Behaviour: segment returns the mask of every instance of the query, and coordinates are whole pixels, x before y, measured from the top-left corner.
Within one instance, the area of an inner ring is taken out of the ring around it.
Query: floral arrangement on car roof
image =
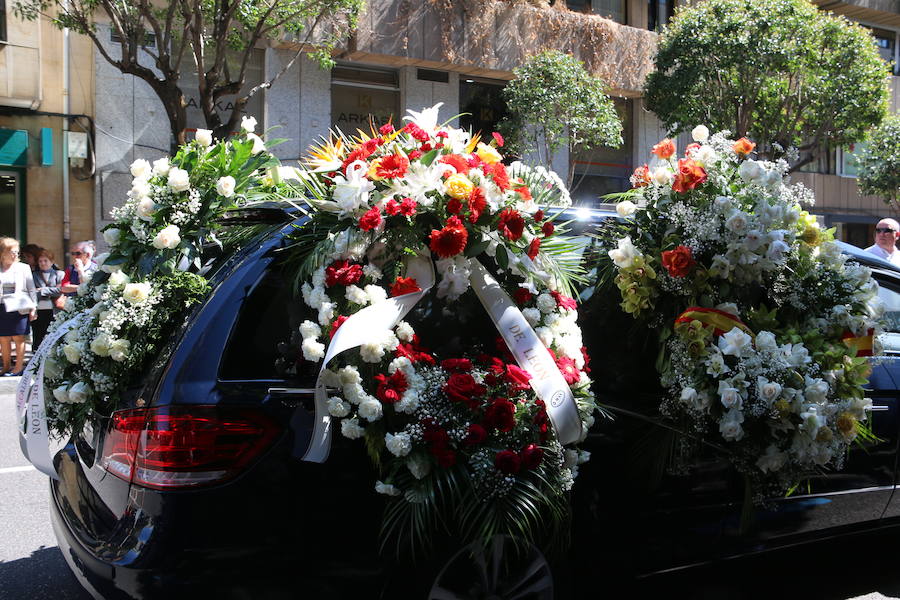
[[[109,411],[132,379],[160,349],[160,345],[185,310],[205,296],[210,286],[199,272],[204,244],[222,244],[216,236],[218,218],[226,211],[272,191],[274,169],[283,169],[254,132],[256,119],[244,117],[241,133],[225,141],[214,142],[210,130],[198,130],[194,140],[180,148],[174,157],[162,157],[151,164],[142,158],[131,163],[132,187],[124,204],[110,212],[114,222],[101,231],[110,251],[97,256],[98,269],[89,281],[82,282],[52,326],[51,335],[60,326],[68,328],[65,334],[48,353],[43,364],[49,426],[63,435],[80,430],[93,414]]]
[[[833,240],[833,230],[823,230],[802,205],[813,203],[812,193],[800,184],[786,185],[787,162],[753,160],[755,144],[744,137],[734,142],[725,131],[711,136],[707,128],[698,125],[682,158],[677,158],[675,143],[667,138],[652,148],[655,164],[638,167],[631,179],[634,188],[618,197],[617,211],[624,221],[606,231],[612,279],[621,294],[621,309],[659,334],[661,353],[657,365],[667,394],[660,407],[662,415],[683,424],[685,432],[730,450],[734,465],[748,477],[759,501],[767,494],[785,492],[810,473],[827,467],[840,469],[849,446],[859,435],[872,436],[864,423],[868,405],[863,390],[870,368],[867,362],[883,312],[869,268],[848,262]]]
[[[300,325],[298,342],[304,360],[323,363],[320,381],[330,388],[326,410],[345,438],[363,438],[381,476],[375,490],[391,497],[385,517],[386,537],[424,542],[440,522],[458,524],[461,535],[482,540],[500,532],[536,539],[542,534],[562,534],[567,512],[566,493],[587,454],[574,448],[593,422],[595,408],[572,289],[583,278],[576,247],[540,206],[569,204],[568,192],[553,172],[516,163],[506,167],[498,150],[504,142],[496,132],[488,143],[464,130],[437,124],[438,106],[418,112],[411,111],[402,129],[389,124],[351,140],[338,133],[313,151],[304,180],[315,211],[312,221],[297,234],[302,255],[298,286],[312,315]],[[565,446],[551,423],[554,409],[533,390],[540,364],[515,359],[478,298],[489,287],[521,318],[511,329],[522,334],[532,331],[538,344],[525,352],[543,353],[569,393],[577,431]],[[372,317],[352,325],[361,331],[359,344],[333,358],[330,354],[354,316],[385,307],[385,302],[397,305],[381,328],[374,326]]]

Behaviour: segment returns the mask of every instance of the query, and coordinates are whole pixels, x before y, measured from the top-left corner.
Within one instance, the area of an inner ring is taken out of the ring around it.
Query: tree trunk
[[[172,135],[174,142],[172,152],[173,155],[177,147],[182,144],[186,143],[186,105],[182,91],[178,86],[177,82],[161,82],[157,85],[153,85],[158,96],[162,102],[168,118]]]

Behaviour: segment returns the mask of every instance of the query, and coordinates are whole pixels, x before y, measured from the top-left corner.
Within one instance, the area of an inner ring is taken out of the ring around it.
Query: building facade
[[[0,91],[0,235],[14,237],[24,243],[34,243],[53,251],[57,264],[62,265],[69,242],[94,238],[96,227],[94,212],[94,168],[92,139],[94,95],[94,49],[88,38],[60,31],[46,16],[32,22],[17,19],[0,0]]]
[[[351,133],[392,118],[395,122],[410,109],[415,110],[443,102],[441,113],[446,119],[463,113],[454,123],[488,133],[506,112],[500,91],[527,57],[547,47],[574,54],[592,72],[606,79],[624,125],[624,144],[618,149],[602,148],[572,156],[563,151],[552,158],[553,169],[565,174],[571,161],[575,162],[575,200],[585,204],[599,203],[601,194],[626,189],[633,168],[646,161],[650,147],[666,134],[653,114],[645,109],[640,95],[645,77],[652,67],[658,29],[674,13],[674,0],[558,0],[553,7],[542,0],[512,3],[496,0],[466,0],[458,2],[410,2],[403,0],[369,0],[355,35],[336,53],[337,67],[325,72],[309,60],[300,60],[268,89],[256,96],[247,109],[273,137],[289,139],[274,151],[287,164],[302,157],[307,147],[336,127]],[[154,159],[168,151],[171,137],[161,105],[145,82],[118,73],[95,51],[97,114],[97,181],[94,212],[98,229],[109,222],[109,210],[123,201],[130,186],[129,163],[138,158]],[[815,189],[818,200],[815,210],[828,225],[838,225],[846,239],[869,235],[868,226],[890,210],[880,199],[860,197],[852,174],[852,148],[837,151],[796,177]],[[870,26],[885,54],[896,53],[900,18],[893,1],[860,0],[853,2],[821,2],[821,8],[843,13]],[[247,85],[256,85],[266,76],[278,72],[297,50],[288,43],[257,51]],[[199,110],[194,110],[189,96],[189,128],[204,127]],[[190,97],[196,73],[185,67],[183,88]],[[100,34],[114,53],[116,44],[107,28]],[[893,109],[898,110],[898,77],[894,77]],[[684,135],[679,146],[689,143]],[[221,108],[228,110],[227,98]]]

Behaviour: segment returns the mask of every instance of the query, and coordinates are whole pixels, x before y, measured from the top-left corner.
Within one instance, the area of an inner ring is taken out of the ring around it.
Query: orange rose
[[[692,159],[684,158],[678,161],[678,166],[677,173],[672,188],[676,192],[683,193],[692,190],[707,180],[707,174],[706,170]]]
[[[632,183],[635,188],[644,187],[650,183],[650,177],[648,165],[645,164],[637,168],[636,168],[631,179]]]
[[[733,144],[733,149],[736,154],[740,156],[745,156],[754,150],[756,144],[745,137],[742,137]]]
[[[661,141],[651,149],[651,153],[655,154],[662,159],[668,159],[674,155],[676,151],[676,147],[674,141],[668,138]]]
[[[686,276],[695,262],[693,258],[691,248],[681,245],[672,250],[662,252],[661,259],[662,264],[671,276],[680,278]]]

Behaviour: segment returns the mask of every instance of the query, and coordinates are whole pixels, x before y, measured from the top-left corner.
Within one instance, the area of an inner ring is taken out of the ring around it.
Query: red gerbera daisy
[[[379,162],[375,172],[375,176],[380,179],[385,179],[401,177],[405,175],[410,164],[408,158],[402,154],[395,153],[382,158]]]
[[[513,209],[504,209],[500,214],[500,221],[497,228],[500,233],[512,241],[518,240],[522,235],[525,225],[525,221],[519,212]]]
[[[467,242],[468,233],[457,216],[453,216],[448,219],[445,227],[440,230],[431,230],[429,246],[431,250],[441,258],[447,258],[458,255],[464,250]]]

